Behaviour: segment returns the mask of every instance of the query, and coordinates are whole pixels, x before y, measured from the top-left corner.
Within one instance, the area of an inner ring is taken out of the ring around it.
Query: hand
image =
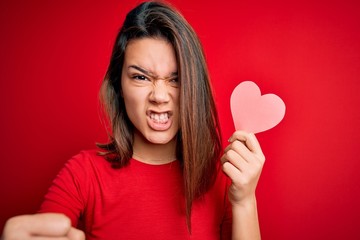
[[[5,225],[3,233],[2,240],[31,239],[47,239],[70,240],[85,240],[85,236],[83,232],[75,228],[71,227],[71,222],[69,218],[62,214],[50,213],[44,213],[42,214],[26,215],[16,216],[8,220]]]
[[[254,134],[241,131],[236,131],[229,139],[230,144],[225,149],[221,161],[223,165],[223,170],[228,177],[233,181],[229,189],[229,199],[233,206],[255,200],[255,190],[265,161],[265,157],[262,152],[260,145]]]

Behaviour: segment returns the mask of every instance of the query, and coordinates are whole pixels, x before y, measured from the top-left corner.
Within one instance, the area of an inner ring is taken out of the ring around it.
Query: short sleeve
[[[84,210],[86,202],[86,196],[89,189],[86,162],[86,154],[80,153],[69,160],[57,175],[44,198],[44,200],[38,212],[43,213],[49,212],[62,213],[70,218],[73,226],[77,227],[78,221]]]

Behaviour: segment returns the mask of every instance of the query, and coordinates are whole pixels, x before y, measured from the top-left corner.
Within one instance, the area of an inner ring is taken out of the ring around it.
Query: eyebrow
[[[153,78],[158,78],[158,76],[157,76],[151,72],[143,68],[136,65],[131,65],[127,68],[133,68],[143,73],[144,74],[149,76]],[[167,77],[161,79],[167,79],[179,76],[177,72],[173,72]]]

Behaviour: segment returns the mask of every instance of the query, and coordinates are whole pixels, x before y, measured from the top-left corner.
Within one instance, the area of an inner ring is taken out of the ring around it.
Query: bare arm
[[[70,240],[85,240],[85,236],[83,232],[79,230],[72,227],[71,223],[69,218],[62,214],[50,213],[42,213],[44,214],[24,215],[18,216],[11,218],[6,222],[1,240],[5,240],[40,239],[47,239]]]
[[[260,146],[254,134],[248,133],[242,131],[238,131],[233,134],[229,140],[230,144],[226,148],[222,158],[223,170],[229,177],[233,181],[229,189],[229,199],[232,205],[233,220],[232,231],[232,240],[252,240],[261,239],[260,230],[258,219],[255,191],[265,159]]]

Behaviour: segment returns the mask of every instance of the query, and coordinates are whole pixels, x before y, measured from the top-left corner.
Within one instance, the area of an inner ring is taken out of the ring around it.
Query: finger
[[[232,142],[233,142],[236,140],[243,141],[248,149],[252,152],[260,157],[262,161],[265,161],[265,158],[260,145],[255,135],[255,134],[242,131],[237,131],[230,137],[229,141]]]
[[[245,142],[246,140],[246,136],[250,133],[248,133],[244,131],[238,130],[239,131],[235,131],[231,136],[228,141],[231,142],[235,141],[236,140],[242,141]]]
[[[85,240],[85,236],[84,232],[78,229],[72,227],[69,232],[68,235],[67,235],[70,240]]]
[[[231,179],[232,183],[236,182],[237,181],[241,178],[242,174],[241,173],[234,165],[229,162],[225,162],[222,166],[222,169],[225,174]]]
[[[251,151],[255,153],[256,154],[263,154],[260,144],[257,139],[255,135],[256,134],[250,133],[248,136],[246,143],[247,146],[250,150]]]
[[[35,236],[31,237],[31,240],[50,240],[54,239],[59,240],[85,240],[85,236],[84,232],[78,229],[71,227],[71,228],[67,234],[67,236],[60,237],[40,236]]]
[[[247,164],[246,160],[241,157],[237,152],[231,149],[225,153],[224,154],[221,160],[223,164],[226,162],[228,162],[233,165],[240,171],[243,172],[246,167],[245,165]]]
[[[225,150],[223,156],[222,154],[221,160],[220,158],[222,164],[228,161],[233,161],[230,159],[235,159],[239,157],[240,157],[240,156],[235,149],[232,149],[232,146],[228,146]]]
[[[69,218],[62,214],[52,213],[45,213],[41,214],[27,215],[23,221],[23,226],[26,231],[31,235],[38,236],[65,236],[69,231],[71,227],[71,222]]]
[[[231,143],[225,148],[224,153],[226,153],[231,150],[235,151],[238,155],[242,157],[246,162],[248,162],[254,157],[254,153],[253,153],[244,145],[246,144],[238,140],[236,140]]]
[[[33,236],[29,239],[34,240],[71,240],[71,239],[67,237],[63,237],[51,236],[53,237],[48,236],[44,237],[40,236]]]

